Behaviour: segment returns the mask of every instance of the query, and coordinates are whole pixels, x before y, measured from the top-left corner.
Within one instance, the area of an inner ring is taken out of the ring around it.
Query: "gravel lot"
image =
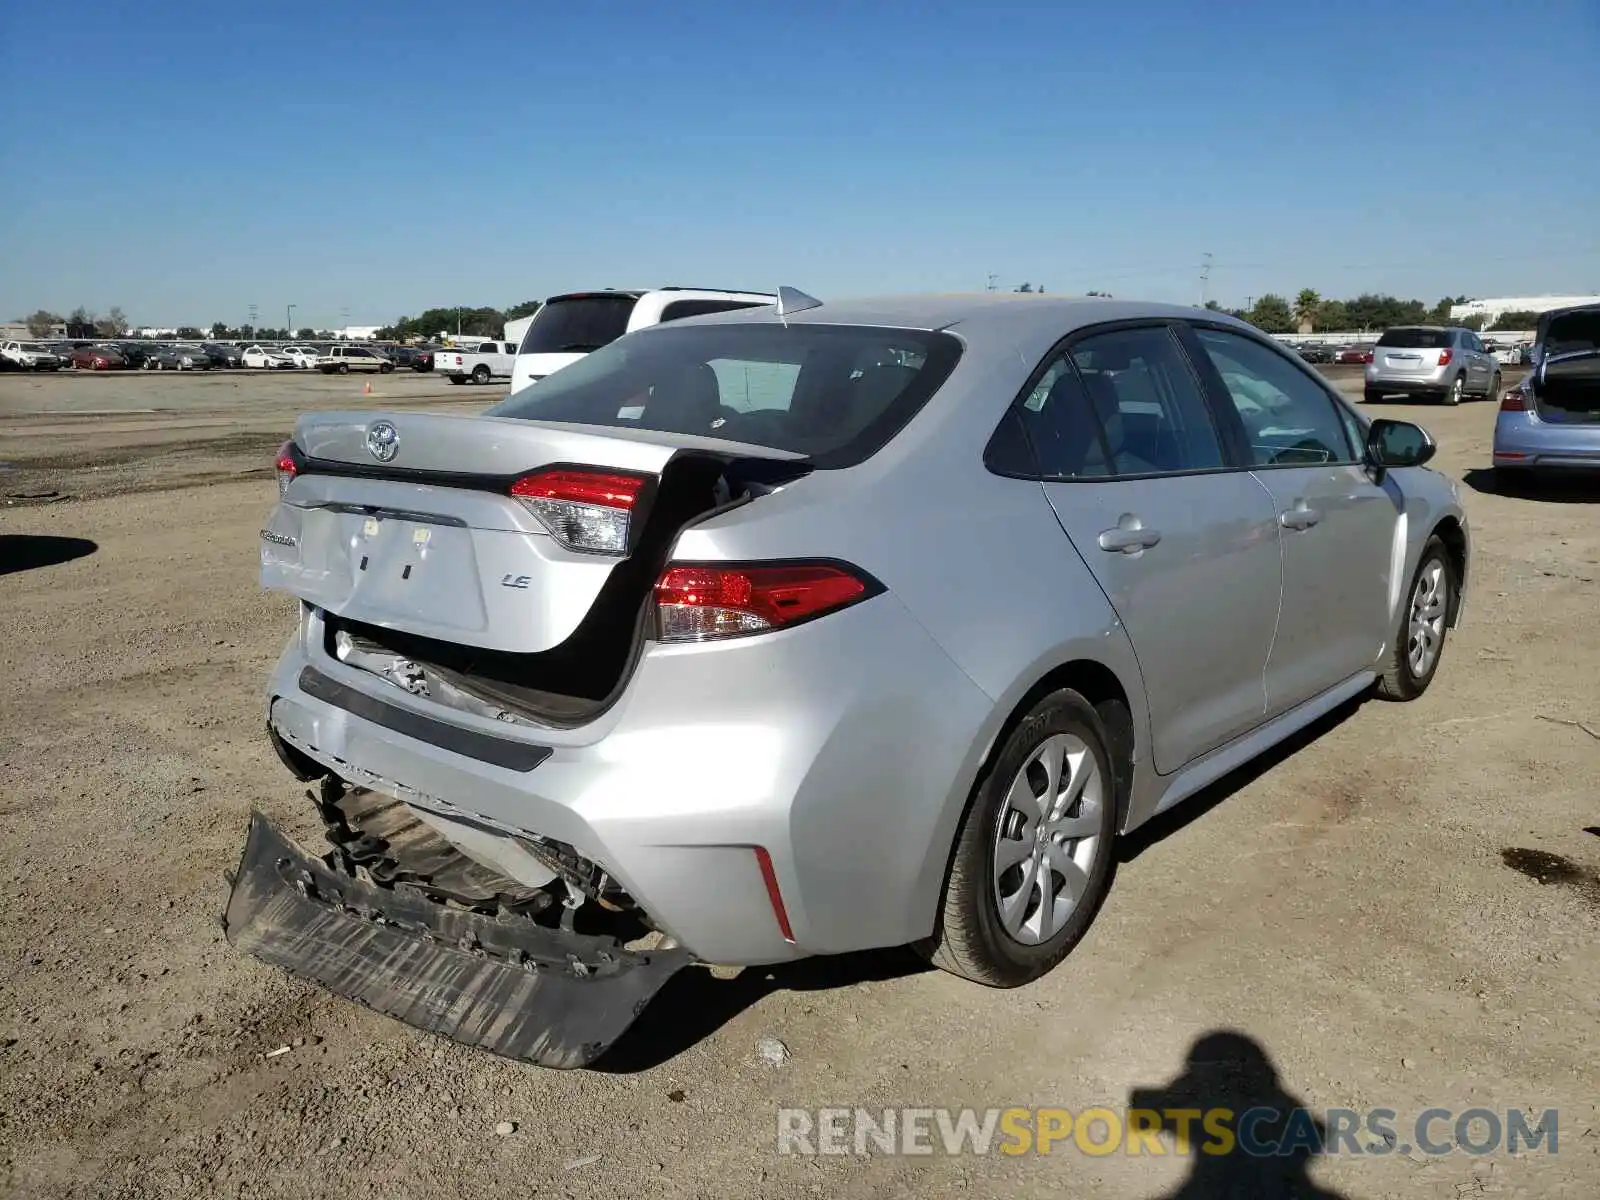
[[[776,1106],[1126,1106],[1137,1088],[1241,1106],[1285,1093],[1313,1107],[1560,1109],[1559,1154],[1321,1157],[1308,1164],[1317,1186],[1351,1196],[1589,1196],[1600,1179],[1600,637],[1600,489],[1510,499],[1485,483],[1493,409],[1384,406],[1382,412],[1422,419],[1441,442],[1440,467],[1465,480],[1476,551],[1468,614],[1427,697],[1411,706],[1369,702],[1335,715],[1285,753],[1171,814],[1127,845],[1113,893],[1089,937],[1060,970],[1020,992],[987,992],[889,952],[726,978],[680,975],[598,1071],[554,1074],[461,1049],[317,992],[228,949],[215,923],[252,805],[306,834],[312,811],[263,739],[261,687],[289,626],[291,604],[256,588],[256,532],[273,499],[270,458],[299,410],[428,406],[470,412],[500,394],[406,373],[361,379],[219,372],[216,376],[0,376],[0,552],[0,872],[0,1190],[15,1196],[862,1196],[952,1193],[1131,1197],[1200,1193],[1221,1179],[1249,1196],[1293,1195],[1261,1161],[1086,1155],[802,1159],[775,1154]],[[1255,1074],[1188,1057],[1197,1039],[1222,1030],[1245,1035],[1266,1059]],[[793,1056],[776,1068],[756,1055],[759,1038],[781,1038]]]

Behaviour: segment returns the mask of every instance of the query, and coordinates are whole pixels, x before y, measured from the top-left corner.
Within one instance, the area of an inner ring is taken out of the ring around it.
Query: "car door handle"
[[[1321,520],[1321,512],[1307,505],[1303,498],[1295,502],[1294,506],[1280,514],[1280,524],[1285,528],[1293,530],[1302,530],[1309,529]]]
[[[1101,532],[1098,536],[1098,544],[1103,551],[1137,554],[1158,544],[1161,538],[1159,531],[1146,527],[1140,518],[1131,514],[1124,514],[1116,527]]]

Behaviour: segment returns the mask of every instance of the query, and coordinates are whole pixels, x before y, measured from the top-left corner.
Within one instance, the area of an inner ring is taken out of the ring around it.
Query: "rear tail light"
[[[298,466],[293,451],[293,440],[284,442],[278,453],[275,463],[275,469],[279,494],[282,496],[298,473]]]
[[[1499,411],[1504,412],[1522,412],[1527,411],[1527,400],[1523,387],[1519,385],[1506,390],[1502,395]]]
[[[1449,365],[1452,360],[1453,355],[1451,349],[1442,349],[1439,354],[1438,365],[1442,367]]]
[[[511,485],[510,494],[529,510],[561,545],[575,551],[621,555],[628,549],[631,518],[648,481],[646,476],[568,468],[543,470],[518,479]]]
[[[670,565],[657,582],[655,593],[660,640],[667,642],[697,642],[757,633],[792,625],[853,604],[881,590],[873,581],[842,563],[775,563],[738,565]]]

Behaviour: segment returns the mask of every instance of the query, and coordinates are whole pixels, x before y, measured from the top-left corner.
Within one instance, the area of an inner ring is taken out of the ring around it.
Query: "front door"
[[[1073,549],[1088,566],[1127,630],[1144,679],[1155,767],[1166,774],[1263,722],[1265,707],[1263,675],[1278,616],[1281,591],[1279,533],[1269,493],[1245,470],[1227,470],[1221,440],[1193,370],[1169,326],[1127,327],[1089,335],[1062,352],[1021,407],[1053,510]]]
[[[1395,495],[1373,481],[1351,436],[1353,423],[1319,380],[1284,353],[1246,335],[1202,326],[1192,332],[1205,361],[1217,371],[1222,403],[1237,415],[1257,479],[1270,492],[1282,539],[1284,582],[1283,607],[1267,670],[1268,705],[1274,716],[1374,666],[1392,632],[1389,601],[1400,515]]]

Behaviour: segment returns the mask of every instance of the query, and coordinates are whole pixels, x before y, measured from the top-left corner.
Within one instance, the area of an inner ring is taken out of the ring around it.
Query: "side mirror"
[[[1373,421],[1368,431],[1366,442],[1366,459],[1369,464],[1380,469],[1420,466],[1429,461],[1437,451],[1436,443],[1422,427],[1410,422],[1388,419],[1378,419]]]

